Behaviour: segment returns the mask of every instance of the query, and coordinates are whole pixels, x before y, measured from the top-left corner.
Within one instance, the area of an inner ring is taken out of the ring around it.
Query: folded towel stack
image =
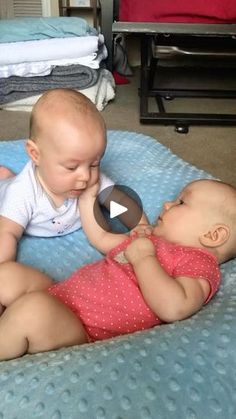
[[[113,77],[109,71],[105,69],[104,60],[108,57],[103,35],[98,33],[96,29],[90,27],[84,19],[73,17],[48,18],[29,18],[6,20],[0,20],[0,105],[2,109],[31,111],[33,105],[43,92],[55,88],[70,88],[80,91],[86,95],[97,105],[98,109],[102,110],[109,100],[113,99],[115,94]]]

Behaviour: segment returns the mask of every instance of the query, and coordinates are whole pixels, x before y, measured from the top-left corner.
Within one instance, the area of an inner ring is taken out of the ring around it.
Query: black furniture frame
[[[186,45],[191,59],[193,59],[194,51],[198,50],[198,56],[205,60],[214,55],[213,66],[218,56],[218,60],[222,60],[223,57],[229,61],[230,59],[235,62],[234,72],[236,68],[236,40],[227,33],[222,36],[220,33],[207,35],[203,33],[198,35],[187,33],[168,33],[168,35],[161,33],[154,35],[145,33],[141,38],[141,64],[140,87],[140,122],[145,123],[174,124],[177,132],[183,133],[187,133],[189,125],[195,124],[220,125],[236,125],[236,114],[220,113],[203,113],[193,112],[188,109],[189,101],[186,99],[193,98],[204,99],[209,98],[213,100],[222,99],[236,99],[236,90],[227,90],[218,88],[200,89],[189,87],[186,80],[186,87],[182,88],[165,86],[166,87],[158,87],[158,68],[159,58],[154,55],[152,45],[164,45],[181,47]],[[166,101],[175,98],[185,98],[187,111],[183,112],[171,112],[167,111],[165,105]],[[157,108],[157,112],[152,112],[149,110],[150,100],[155,97]],[[232,72],[232,69],[225,69],[225,77]]]
[[[139,92],[140,100],[140,122],[151,124],[173,124],[178,132],[188,132],[188,127],[192,124],[221,125],[236,125],[236,114],[208,113],[198,113],[189,111],[183,112],[168,112],[165,108],[165,99],[188,98],[192,97],[199,98],[210,98],[214,100],[221,98],[236,99],[236,90],[222,89],[194,89],[187,86],[183,88],[171,88],[167,86],[160,88],[158,85],[158,68],[159,60],[153,53],[152,45],[159,46],[167,45],[188,48],[192,51],[197,48],[203,60],[213,55],[215,59],[224,57],[235,62],[236,69],[236,24],[219,24],[155,23],[125,22],[113,21],[113,5],[111,0],[100,0],[102,9],[101,13],[102,21],[102,30],[105,38],[109,54],[108,63],[108,68],[112,70],[112,39],[113,35],[118,33],[135,34],[140,38],[140,53],[141,63],[140,86]],[[155,98],[157,108],[157,112],[149,111],[149,102]]]

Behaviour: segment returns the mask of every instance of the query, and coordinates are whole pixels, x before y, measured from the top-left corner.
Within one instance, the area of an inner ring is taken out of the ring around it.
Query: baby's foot
[[[8,168],[4,166],[0,166],[0,180],[3,180],[8,178],[13,177],[15,176],[14,172],[9,169]]]

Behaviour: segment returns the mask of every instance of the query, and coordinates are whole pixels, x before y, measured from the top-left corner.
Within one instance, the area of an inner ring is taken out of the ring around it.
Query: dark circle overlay
[[[121,200],[115,200],[113,196],[113,186],[108,187],[101,191],[98,195],[95,201],[94,208],[94,215],[97,222],[105,231],[110,231],[113,233],[124,233],[129,231],[136,227],[138,223],[139,223],[143,213],[143,208],[141,200],[137,193],[132,189],[124,185],[115,185],[116,190],[120,191],[122,195]],[[122,214],[113,218],[111,217],[110,210],[110,202],[113,201],[119,205],[123,206],[128,209]],[[123,195],[123,194],[127,196],[127,202]],[[105,217],[105,223],[103,222]],[[103,218],[101,215],[102,212]]]

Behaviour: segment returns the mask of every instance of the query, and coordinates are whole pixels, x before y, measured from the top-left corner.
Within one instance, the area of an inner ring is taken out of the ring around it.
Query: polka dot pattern
[[[123,263],[117,263],[116,255],[124,251],[131,239],[129,239],[108,253],[106,258],[77,270],[68,280],[57,284],[50,288],[49,292],[61,300],[74,311],[83,323],[90,341],[101,340],[149,328],[161,324],[161,320],[152,312],[144,300],[131,265]],[[216,259],[209,253],[199,249],[195,249],[169,243],[162,239],[152,236],[151,238],[155,246],[157,257],[164,269],[174,278],[184,276],[194,278],[203,278],[209,281],[211,291],[207,301],[213,296],[218,289],[220,282],[220,271]]]
[[[236,341],[235,315],[236,311],[236,261],[231,261],[221,266],[222,283],[216,296],[200,312],[189,319],[175,324],[158,326],[149,330],[90,344],[34,355],[28,355],[16,360],[0,363],[0,419],[31,419],[36,418],[59,419],[194,419],[231,419],[236,417],[235,375],[236,365],[235,349]],[[116,181],[128,185],[135,189],[142,199],[143,205],[152,222],[161,209],[161,202],[172,199],[184,185],[194,179],[212,176],[181,160],[158,142],[144,135],[130,132],[114,131],[108,133],[109,140],[107,152],[102,163],[103,170]],[[101,258],[100,254],[93,249],[86,241],[82,230],[62,238],[40,239],[26,237],[22,240],[19,251],[19,260],[42,269],[58,281],[68,276],[80,266]],[[25,154],[23,141],[0,142],[0,164],[5,164],[15,170],[20,170],[27,158]]]

